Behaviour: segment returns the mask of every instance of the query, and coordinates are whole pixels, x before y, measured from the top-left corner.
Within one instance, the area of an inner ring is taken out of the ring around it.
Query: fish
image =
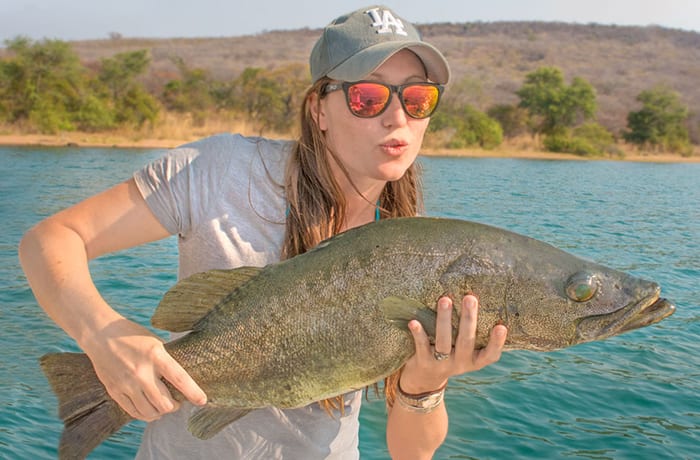
[[[156,328],[186,334],[164,345],[207,394],[209,402],[191,417],[187,427],[197,438],[208,439],[252,410],[265,407],[295,408],[373,385],[400,369],[416,350],[407,323],[416,318],[434,341],[437,299],[447,294],[456,303],[469,292],[479,297],[476,347],[485,347],[491,328],[500,323],[508,328],[505,350],[551,351],[609,337],[654,324],[673,314],[676,307],[661,295],[660,285],[573,255],[547,243],[497,227],[465,220],[430,217],[406,217],[382,220],[342,232],[301,255],[268,266],[205,271],[180,280],[163,296],[150,322]],[[78,353],[52,353],[41,357],[42,368],[56,394],[64,427],[59,446],[59,458],[82,458],[131,419],[106,393],[86,355]],[[459,324],[459,309],[453,309],[453,340]],[[176,389],[170,387],[176,400],[185,399]]]

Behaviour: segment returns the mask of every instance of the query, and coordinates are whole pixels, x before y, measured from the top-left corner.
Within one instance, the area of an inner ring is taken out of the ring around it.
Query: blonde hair
[[[331,79],[322,78],[307,90],[301,110],[299,137],[293,149],[285,174],[285,191],[288,208],[282,254],[284,260],[305,252],[324,240],[340,232],[344,224],[346,213],[346,199],[330,167],[334,162],[351,183],[346,169],[326,140],[325,134],[318,125],[313,114],[311,104],[316,104],[317,114],[323,95],[323,90]],[[400,179],[388,182],[381,193],[378,204],[381,219],[415,215],[422,211],[422,197],[420,193],[419,167],[414,162]],[[385,393],[388,405],[392,406],[400,372],[385,379]],[[328,412],[334,409],[343,411],[344,405],[343,397],[339,396],[319,402]]]

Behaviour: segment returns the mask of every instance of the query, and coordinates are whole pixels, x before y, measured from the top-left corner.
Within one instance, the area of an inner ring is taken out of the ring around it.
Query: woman
[[[206,404],[206,395],[166,351],[157,336],[114,311],[99,294],[89,276],[88,259],[176,234],[179,238],[180,278],[209,269],[253,265],[261,266],[305,252],[329,236],[380,218],[415,215],[421,206],[415,162],[430,117],[450,76],[446,60],[434,47],[422,41],[413,26],[382,6],[345,14],[326,27],[311,54],[312,85],[303,103],[300,140],[289,142],[229,135],[214,136],[174,150],[135,174],[133,178],[44,220],[26,234],[20,245],[20,259],[38,301],[50,317],[70,335],[89,356],[101,381],[115,400],[133,417],[149,422],[137,458],[357,458],[359,392],[296,410],[262,409],[250,413],[204,442],[188,434],[186,422],[194,406]],[[457,344],[451,347],[451,299],[439,299],[436,345],[432,346],[418,321],[409,323],[417,351],[400,372],[386,383],[388,400],[387,445],[393,458],[430,458],[446,436],[448,419],[442,398],[448,377],[475,370],[498,360],[507,334],[504,326],[495,327],[487,348],[474,350],[477,298],[468,295],[460,303],[462,317]],[[160,379],[171,382],[189,400],[180,407]],[[322,406],[336,409],[330,418]]]

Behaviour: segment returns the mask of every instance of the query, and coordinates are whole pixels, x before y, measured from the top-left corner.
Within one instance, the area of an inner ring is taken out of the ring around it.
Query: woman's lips
[[[398,155],[402,154],[406,149],[409,143],[402,141],[397,140],[393,140],[388,142],[381,144],[381,149],[386,153],[390,155]]]

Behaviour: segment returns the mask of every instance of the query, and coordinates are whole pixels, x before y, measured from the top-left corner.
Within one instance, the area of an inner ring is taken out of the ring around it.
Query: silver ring
[[[433,354],[435,360],[440,361],[442,361],[447,359],[451,356],[450,355],[449,353],[442,353],[435,350]]]

